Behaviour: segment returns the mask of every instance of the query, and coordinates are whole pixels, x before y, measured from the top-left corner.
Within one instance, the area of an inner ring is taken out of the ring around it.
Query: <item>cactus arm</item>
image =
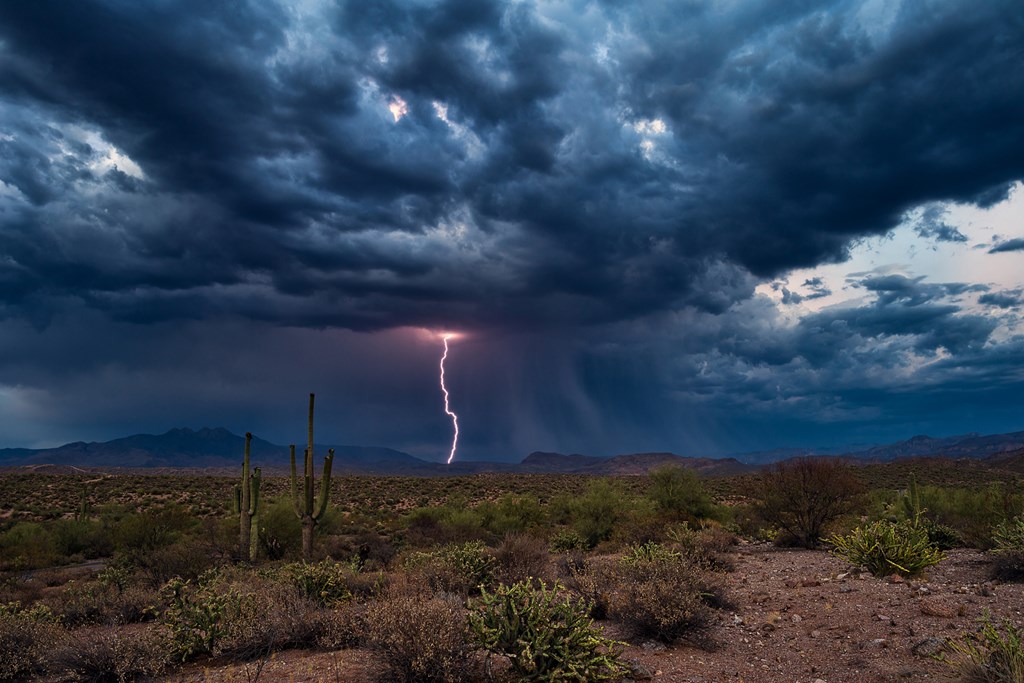
[[[306,463],[304,489],[304,506],[305,514],[309,515],[313,513],[314,507],[315,485],[313,473],[313,460],[312,451],[307,449],[306,454]]]
[[[325,459],[324,464],[323,475],[321,481],[321,487],[319,504],[313,519],[318,519],[322,517],[329,503],[330,492],[331,476],[334,454],[334,449],[329,449],[328,454]]]
[[[298,489],[295,450],[295,445],[290,445],[291,475],[290,479],[291,497],[295,514],[300,520],[303,516],[300,504],[300,499]]]
[[[250,506],[247,513],[252,517],[256,517],[258,513],[260,500],[261,468],[257,467],[253,472],[251,482]]]

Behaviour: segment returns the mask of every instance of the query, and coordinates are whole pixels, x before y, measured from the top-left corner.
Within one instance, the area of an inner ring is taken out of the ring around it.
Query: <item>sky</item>
[[[304,440],[307,393],[316,392],[318,442],[388,446],[436,461],[447,457],[453,435],[437,376],[445,333],[452,333],[445,377],[460,429],[457,459],[520,459],[535,449],[596,455],[663,450],[697,456],[779,448],[885,443],[914,436],[1024,431],[1024,5],[1017,0],[854,1],[690,0],[644,2],[556,0],[198,1],[38,0],[0,3],[0,446],[43,447],[186,427],[223,427],[285,444]]]

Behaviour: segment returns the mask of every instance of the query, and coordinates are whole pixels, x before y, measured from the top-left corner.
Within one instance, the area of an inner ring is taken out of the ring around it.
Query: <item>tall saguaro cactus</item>
[[[259,518],[261,470],[257,467],[250,473],[250,457],[252,434],[247,432],[245,436],[245,445],[241,485],[235,485],[234,512],[239,515],[240,524],[239,531],[239,559],[243,560],[247,558],[251,561],[255,560],[257,547]]]
[[[290,445],[291,473],[291,494],[294,510],[302,525],[302,548],[303,558],[308,561],[312,558],[313,533],[316,525],[326,511],[329,501],[330,488],[334,449],[330,449],[325,458],[320,486],[319,496],[315,499],[313,427],[315,394],[310,393],[309,400],[308,433],[307,444],[304,455],[304,478],[302,491],[300,493],[296,466],[296,445]]]

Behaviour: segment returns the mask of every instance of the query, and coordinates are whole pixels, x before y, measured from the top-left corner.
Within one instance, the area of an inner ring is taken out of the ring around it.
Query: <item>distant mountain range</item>
[[[666,465],[677,465],[693,469],[705,476],[726,476],[754,471],[765,464],[790,458],[817,455],[843,457],[858,462],[883,462],[906,458],[933,457],[1004,459],[1016,465],[1024,445],[1024,432],[993,435],[971,434],[941,438],[918,436],[897,443],[847,451],[840,449],[782,449],[743,454],[726,458],[686,457],[671,453],[640,453],[606,457],[534,451],[518,464],[476,461],[457,461],[450,465],[427,461],[391,448],[341,445],[316,445],[318,464],[329,447],[334,447],[336,454],[334,469],[341,473],[429,476],[498,472],[612,475],[638,475]],[[103,442],[75,442],[48,449],[0,448],[0,466],[35,466],[48,465],[99,468],[232,468],[240,466],[245,438],[222,428],[177,428],[160,435],[141,434]],[[288,448],[254,437],[252,444],[253,463],[268,470],[284,471],[289,467]]]

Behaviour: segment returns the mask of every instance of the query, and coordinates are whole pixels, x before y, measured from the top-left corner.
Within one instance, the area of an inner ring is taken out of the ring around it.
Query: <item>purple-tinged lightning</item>
[[[449,352],[448,344],[448,340],[456,335],[449,333],[443,336],[444,352],[440,361],[440,384],[444,397],[444,405],[445,413],[452,418],[454,433],[450,453],[446,464],[451,464],[456,451],[459,433],[458,418],[457,414],[451,410],[449,400],[449,393],[445,384],[445,361]]]

